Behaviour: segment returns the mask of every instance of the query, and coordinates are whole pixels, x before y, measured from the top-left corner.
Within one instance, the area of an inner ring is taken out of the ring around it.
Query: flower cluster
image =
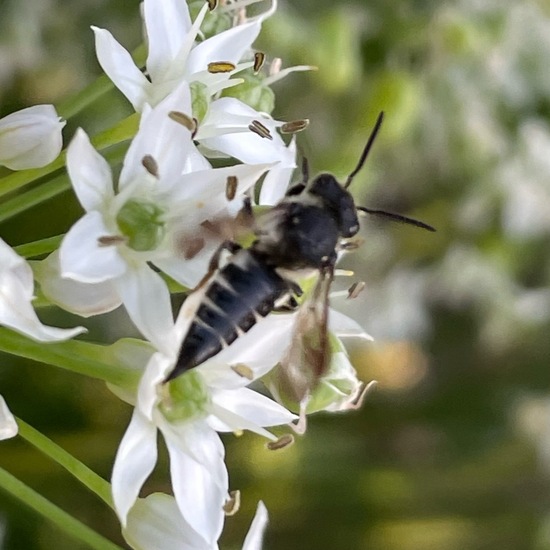
[[[367,335],[351,320],[332,310],[330,317],[332,363],[318,391],[301,403],[294,403],[301,412],[301,420],[280,403],[289,403],[278,387],[276,369],[292,344],[296,313],[272,314],[209,360],[167,384],[165,380],[177,362],[181,344],[204,294],[204,284],[187,297],[174,322],[168,281],[186,290],[196,287],[208,271],[212,255],[225,237],[222,233],[204,231],[213,220],[234,220],[246,199],[258,198],[258,205],[275,205],[286,191],[295,166],[295,141],[280,135],[289,128],[302,129],[306,124],[286,124],[270,117],[272,93],[269,86],[277,74],[261,79],[263,55],[251,49],[265,19],[275,11],[275,1],[269,10],[253,18],[246,18],[245,2],[205,3],[193,20],[185,0],[143,0],[143,13],[148,51],[144,71],[107,30],[94,27],[97,57],[104,71],[134,107],[140,123],[124,158],[119,176],[115,178],[108,161],[95,149],[84,129],[77,129],[66,151],[66,171],[84,214],[67,232],[58,249],[33,268],[45,299],[83,317],[105,313],[122,305],[149,347],[143,355],[143,345],[136,341],[134,358],[130,345],[126,359],[140,379],[110,384],[111,390],[134,407],[132,418],[117,453],[112,474],[112,500],[126,539],[133,548],[216,549],[231,498],[223,445],[218,433],[250,430],[276,443],[279,439],[265,428],[282,425],[301,428],[307,411],[342,410],[358,405],[363,391],[339,337]],[[51,106],[38,106],[0,120],[0,160],[12,170],[48,164],[60,154],[62,124]],[[27,262],[0,240],[0,323],[38,341],[66,340],[84,329],[58,329],[42,325],[32,308],[33,274]],[[173,496],[154,494],[142,499],[138,495],[157,462],[157,431],[161,433],[168,447]],[[259,548],[267,516],[262,503],[243,549]],[[0,437],[11,437],[17,432],[15,421],[2,398],[0,405]],[[247,386],[263,377],[275,400]],[[209,37],[203,21],[210,16],[210,28],[223,29]],[[261,191],[255,192],[255,184],[263,177]]]

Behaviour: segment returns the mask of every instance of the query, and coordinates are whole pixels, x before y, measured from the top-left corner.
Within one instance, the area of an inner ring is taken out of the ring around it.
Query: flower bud
[[[62,147],[62,135],[61,131],[65,124],[58,116],[53,105],[36,105],[8,115],[0,120],[0,163],[13,170],[19,170],[42,167],[50,163],[60,154]]]

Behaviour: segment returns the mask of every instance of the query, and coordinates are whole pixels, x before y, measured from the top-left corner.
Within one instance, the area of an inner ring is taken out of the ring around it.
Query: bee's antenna
[[[415,226],[419,228],[434,232],[437,230],[435,228],[421,221],[398,214],[380,210],[371,209],[357,205],[356,209],[369,214],[385,217],[391,220],[396,222]]]
[[[381,126],[384,115],[383,110],[378,116],[374,127],[370,135],[356,167],[349,175],[343,187],[347,189],[351,183],[356,174],[361,170],[366,160],[372,146]]]

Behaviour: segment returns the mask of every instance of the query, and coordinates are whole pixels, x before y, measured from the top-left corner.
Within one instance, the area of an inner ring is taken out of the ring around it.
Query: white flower
[[[0,440],[8,439],[14,437],[18,432],[18,428],[17,424],[13,415],[9,409],[3,397],[0,394]]]
[[[138,388],[137,403],[130,424],[119,447],[112,475],[113,500],[122,524],[126,524],[128,514],[135,502],[142,486],[154,467],[157,457],[157,430],[161,430],[169,452],[172,486],[179,509],[186,522],[212,547],[221,533],[224,517],[223,506],[228,498],[228,476],[224,461],[224,449],[217,432],[234,432],[247,429],[274,440],[274,436],[263,427],[289,423],[296,417],[272,400],[245,387],[251,380],[238,374],[228,366],[246,364],[254,378],[260,376],[273,364],[266,351],[271,346],[278,346],[280,322],[276,315],[255,326],[245,335],[207,362],[166,385],[162,383],[177,361],[180,345],[204,292],[196,292],[186,299],[170,337],[172,348],[169,353],[156,352],[150,359]]]
[[[129,52],[120,45],[107,30],[92,27],[96,37],[96,51],[98,60],[105,72],[132,104],[137,112],[141,112],[145,104],[155,105],[177,87],[182,81],[193,82],[200,82],[208,87],[209,97],[227,86],[227,81],[234,71],[213,74],[208,71],[208,63],[224,61],[237,65],[260,32],[262,20],[273,11],[252,21],[237,26],[196,44],[195,39],[208,9],[208,4],[204,5],[192,25],[186,0],[144,0],[143,7],[148,48],[146,67],[148,79],[134,63]],[[243,65],[236,70],[242,70]]]
[[[69,339],[85,331],[84,327],[78,327],[71,329],[64,329],[43,325],[38,318],[31,304],[33,298],[34,284],[32,270],[25,260],[18,255],[10,246],[0,239],[0,325],[8,327],[34,340],[45,342],[50,342]]]
[[[165,494],[155,493],[143,498],[138,499],[128,515],[128,521],[123,533],[126,542],[135,550],[217,550],[218,546],[208,544],[191,529],[181,514],[174,498]],[[243,545],[242,550],[261,550],[263,534],[268,520],[267,510],[264,504],[260,501],[254,518]]]
[[[37,105],[18,111],[0,119],[0,164],[14,170],[19,170],[42,167],[50,163],[60,154],[62,146],[62,129],[65,125],[58,116],[55,109],[52,105]]]
[[[69,146],[67,154],[67,168],[76,194],[86,213],[69,231],[61,244],[59,256],[62,277],[89,284],[111,282],[135,325],[160,350],[166,342],[166,336],[170,330],[171,314],[168,289],[160,276],[148,266],[149,261],[185,286],[195,286],[206,271],[210,256],[217,243],[213,241],[191,259],[185,260],[181,248],[186,235],[194,235],[202,222],[214,217],[226,208],[234,210],[241,202],[241,197],[271,165],[240,165],[224,168],[212,169],[193,144],[189,129],[170,118],[169,112],[190,112],[190,93],[186,82],[154,108],[143,113],[139,130],[126,155],[118,183],[118,194],[114,191],[111,171],[107,163],[95,150],[84,132],[79,130]],[[225,195],[228,176],[237,177],[239,196],[229,203]]]
[[[93,27],[96,37],[96,48],[98,59],[104,70],[114,83],[131,102],[137,112],[141,112],[146,104],[156,105],[184,81],[199,84],[194,89],[194,105],[202,105],[195,112],[187,111],[187,115],[195,117],[198,123],[198,129],[194,137],[203,147],[209,157],[223,155],[231,156],[247,164],[280,162],[268,175],[262,193],[263,204],[273,204],[274,188],[285,190],[295,165],[295,145],[293,141],[288,149],[275,129],[283,123],[274,121],[269,116],[260,113],[235,98],[211,99],[225,87],[239,84],[238,80],[229,80],[234,73],[253,64],[249,63],[239,65],[234,71],[211,74],[207,69],[209,63],[222,61],[237,64],[259,34],[262,20],[274,11],[275,2],[270,11],[250,22],[242,24],[194,45],[195,38],[208,7],[204,5],[192,26],[186,2],[182,0],[166,0],[160,3],[154,0],[144,0],[144,11],[149,51],[146,66],[149,78],[135,65],[129,53],[105,30]],[[249,129],[256,120],[269,130],[270,136],[264,138]]]

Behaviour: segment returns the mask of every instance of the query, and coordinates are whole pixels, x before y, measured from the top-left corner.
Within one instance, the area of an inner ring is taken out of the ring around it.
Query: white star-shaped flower
[[[247,429],[271,439],[277,439],[263,427],[290,423],[296,417],[274,401],[245,387],[251,380],[238,374],[228,366],[246,364],[252,377],[258,377],[272,366],[271,358],[265,353],[266,348],[288,338],[283,329],[280,337],[281,320],[274,316],[260,324],[208,362],[168,384],[162,383],[176,363],[182,339],[187,330],[203,293],[196,292],[187,299],[170,334],[172,348],[169,353],[155,352],[148,363],[138,389],[136,406],[131,421],[118,450],[112,476],[113,500],[123,526],[144,482],[153,469],[157,459],[157,429],[162,433],[169,451],[172,486],[179,510],[187,523],[207,544],[214,545],[222,531],[224,516],[223,507],[228,498],[228,475],[224,460],[224,448],[217,432],[235,432]]]
[[[182,81],[203,83],[208,89],[208,95],[211,96],[227,86],[227,82],[235,71],[216,73],[208,72],[209,63],[222,61],[237,65],[243,56],[250,48],[260,31],[262,20],[272,13],[273,9],[249,22],[244,23],[198,43],[196,39],[203,20],[208,10],[208,4],[205,4],[192,24],[186,0],[143,0],[143,10],[148,50],[146,65],[147,77],[133,61],[128,51],[121,46],[107,30],[93,27],[96,38],[96,51],[99,62],[108,76],[133,105],[136,111],[141,112],[146,104],[155,105],[177,87]],[[243,65],[235,70],[242,70]],[[245,65],[252,66],[252,62]]]
[[[166,342],[171,313],[168,288],[159,275],[149,267],[149,261],[185,286],[195,286],[204,274],[215,243],[206,246],[192,258],[185,260],[181,248],[186,235],[194,235],[202,222],[213,218],[227,208],[234,211],[242,201],[241,197],[272,164],[242,165],[213,169],[194,146],[189,129],[171,118],[174,112],[189,113],[191,109],[189,88],[185,82],[154,108],[143,113],[139,130],[125,157],[116,193],[109,165],[94,149],[84,131],[78,130],[67,151],[67,167],[74,190],[86,213],[68,232],[60,246],[59,261],[61,276],[86,284],[112,283],[133,321],[145,337],[160,349]],[[239,195],[229,203],[226,197],[227,177],[237,177]],[[50,296],[61,290],[50,284]],[[112,292],[112,287],[107,285],[103,291],[108,297]]]

